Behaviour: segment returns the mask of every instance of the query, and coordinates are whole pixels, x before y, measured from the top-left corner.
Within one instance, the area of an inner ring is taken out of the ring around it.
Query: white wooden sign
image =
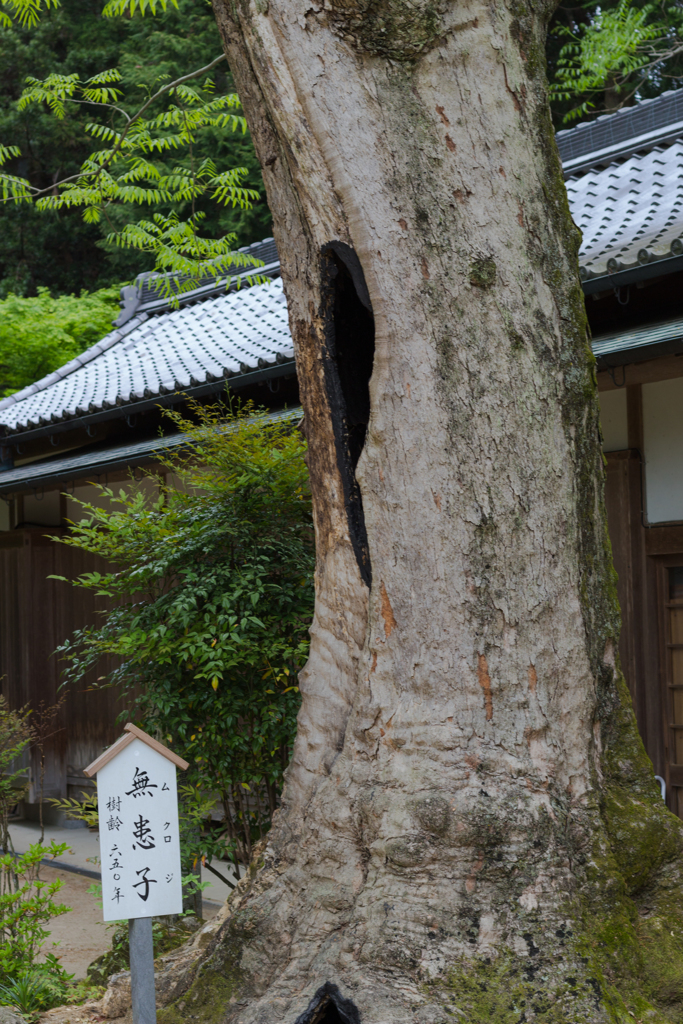
[[[90,776],[97,775],[103,914],[105,921],[140,918],[182,913],[182,893],[176,767],[186,768],[188,763],[130,723],[125,728],[127,733],[84,771]]]

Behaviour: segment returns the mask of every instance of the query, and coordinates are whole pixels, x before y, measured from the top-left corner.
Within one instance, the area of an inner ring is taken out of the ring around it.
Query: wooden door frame
[[[668,570],[672,568],[683,568],[683,551],[679,554],[660,555],[654,558],[656,574],[659,665],[658,670],[662,712],[662,727],[664,740],[665,768],[664,776],[667,786],[667,804],[674,813],[678,813],[678,801],[674,799],[674,789],[683,788],[683,764],[677,765],[673,760],[675,749],[675,731],[673,727],[673,711],[672,706],[670,640],[669,610],[672,606],[669,597],[669,583]],[[683,607],[683,598],[680,604],[673,607]]]

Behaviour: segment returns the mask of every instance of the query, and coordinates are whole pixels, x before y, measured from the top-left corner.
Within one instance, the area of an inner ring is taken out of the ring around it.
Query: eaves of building
[[[165,437],[159,437],[137,441],[130,444],[100,447],[71,455],[59,456],[11,469],[0,474],[0,496],[58,486],[68,490],[75,482],[89,480],[99,483],[106,482],[108,474],[149,466],[156,463],[160,464],[165,457],[183,451],[190,451],[195,442],[185,434],[179,433]],[[288,420],[294,425],[300,420],[303,414],[301,407],[267,413],[263,417],[263,423],[273,423]]]

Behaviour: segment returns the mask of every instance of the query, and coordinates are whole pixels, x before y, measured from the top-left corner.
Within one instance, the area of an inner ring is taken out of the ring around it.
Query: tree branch
[[[163,87],[149,99],[131,120],[131,123],[139,118],[156,99],[185,82],[200,76],[209,71],[221,61],[225,59],[225,55],[221,54],[207,65],[199,70],[188,74]]]
[[[205,860],[204,867],[205,867],[218,878],[222,881],[232,890],[236,888],[235,884],[231,882],[219,872],[215,869]]]
[[[139,120],[152,103],[163,95],[182,84],[196,78],[209,71],[226,57],[222,54],[202,68],[183,76],[164,86],[148,99],[133,117],[123,114],[128,118],[128,122],[123,131],[107,162],[103,164],[95,171],[78,173],[70,176],[44,189],[38,190],[29,185],[32,199],[37,199],[45,195],[52,193],[54,189],[71,182],[94,175],[97,179],[103,170],[108,169],[120,151],[123,143],[132,125]],[[8,197],[0,202],[15,201],[15,197]],[[113,105],[104,103],[99,105],[111,107]],[[87,101],[73,100],[73,102],[95,102]]]
[[[107,107],[116,111],[123,115],[128,123],[131,119],[125,110],[115,105],[102,101],[92,101],[85,99],[77,99],[72,97],[68,97],[66,102],[73,102],[79,104],[87,104],[102,107]]]

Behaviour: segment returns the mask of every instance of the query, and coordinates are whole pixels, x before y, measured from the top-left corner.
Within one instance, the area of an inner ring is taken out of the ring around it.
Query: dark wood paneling
[[[618,580],[617,590],[622,614],[622,628],[620,638],[620,656],[622,668],[631,693],[640,732],[657,774],[665,775],[666,755],[659,667],[656,566],[648,551],[653,531],[643,527],[642,512],[642,469],[640,451],[632,450],[607,454],[606,483],[605,494],[610,537]],[[638,433],[637,394],[630,396],[630,434]]]
[[[639,472],[639,460],[635,452],[627,451],[608,454],[607,459],[605,496],[611,544],[618,581],[617,588],[622,618],[620,645],[621,664],[634,701],[638,705],[639,654],[637,642],[637,623],[638,615],[636,592],[639,588],[640,562],[638,547],[633,542],[634,533],[638,532],[639,522],[633,520],[639,515],[633,501],[633,476]]]
[[[645,532],[645,548],[648,555],[652,557],[670,555],[680,555],[683,551],[683,526],[675,525],[671,526],[651,526]]]
[[[73,578],[84,572],[103,569],[103,563],[87,553],[57,543],[52,539],[65,531],[41,528],[20,529],[0,535],[0,672],[2,691],[14,708],[28,705],[36,709],[42,700],[48,705],[56,702],[59,690],[61,665],[55,651],[73,631],[95,621],[98,605],[90,592],[47,577],[54,575]],[[120,706],[114,691],[87,689],[96,680],[92,678],[68,690],[66,704],[58,724],[60,730],[47,742],[45,796],[65,796],[67,775],[76,774],[116,738],[120,729],[115,722]],[[38,762],[35,751],[32,760],[32,776],[37,779]]]

